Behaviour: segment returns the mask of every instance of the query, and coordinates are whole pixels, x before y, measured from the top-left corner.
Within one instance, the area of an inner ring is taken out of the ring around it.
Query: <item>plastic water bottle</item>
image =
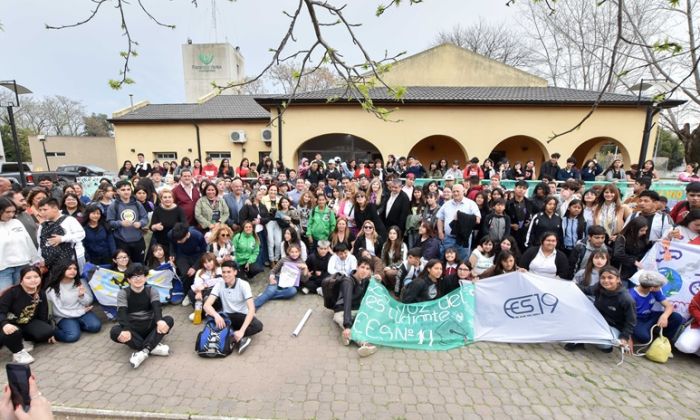
[[[193,324],[197,324],[195,325],[201,324],[202,320],[202,311],[203,305],[202,300],[196,300],[195,303],[194,309],[195,307],[194,315]]]

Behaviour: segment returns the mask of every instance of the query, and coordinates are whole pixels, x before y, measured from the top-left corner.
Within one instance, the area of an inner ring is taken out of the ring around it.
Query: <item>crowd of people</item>
[[[319,154],[292,169],[267,157],[259,166],[245,158],[234,169],[226,158],[217,167],[212,161],[146,162],[141,153],[136,164],[125,162],[116,181],[104,179],[90,198],[79,183],[59,187],[48,177],[39,177],[37,186],[22,191],[0,178],[0,322],[0,344],[9,348],[16,363],[32,363],[32,343],[76,342],[82,334],[100,331],[103,321],[93,312],[94,298],[83,274],[86,262],[122,273],[126,282],[117,298],[116,324],[111,327],[110,338],[133,349],[129,362],[136,368],[150,356],[167,356],[170,348],[161,341],[178,322],[163,314],[158,291],[146,284],[147,271],[169,263],[174,267],[187,293],[182,305],[200,308],[222,328],[229,323],[239,354],[249,347],[252,337],[264,328],[256,312],[271,299],[292,299],[297,293],[324,295],[324,279],[336,278],[332,307],[343,345],[350,345],[353,320],[371,278],[381,282],[396,299],[407,304],[440,298],[465,282],[486,281],[490,277],[515,271],[527,271],[542,276],[575,281],[591,299],[623,344],[648,342],[650,325],[658,324],[681,352],[696,353],[700,350],[700,306],[696,295],[690,310],[694,323],[678,335],[683,321],[661,291],[664,276],[635,276],[645,254],[656,241],[678,241],[700,245],[700,182],[687,183],[687,199],[667,210],[666,201],[650,188],[657,176],[652,162],[625,172],[619,159],[604,170],[596,160],[588,160],[579,170],[573,157],[560,167],[556,153],[536,171],[535,162],[477,161],[431,162],[427,169],[413,157],[362,162],[325,159]],[[296,267],[298,286],[280,285],[282,276],[288,266]],[[360,356],[372,355],[378,349],[371,343],[357,343]],[[617,186],[621,182],[633,182],[633,193],[624,200]],[[262,293],[253,297],[250,282],[265,282]],[[603,178],[609,181],[586,189],[584,182]],[[502,188],[502,179],[516,180],[513,189]],[[566,348],[571,351],[581,346],[569,343]],[[664,311],[653,309],[656,302]]]

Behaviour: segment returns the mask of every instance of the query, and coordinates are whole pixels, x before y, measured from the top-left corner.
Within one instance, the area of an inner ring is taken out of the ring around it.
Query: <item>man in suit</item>
[[[388,198],[385,206],[381,211],[380,215],[383,223],[388,228],[395,225],[399,227],[403,232],[405,229],[405,223],[410,211],[410,200],[406,193],[402,191],[402,183],[399,178],[395,178],[390,181],[390,188],[391,192]]]
[[[223,198],[229,209],[229,217],[226,224],[236,231],[240,230],[239,212],[243,207],[246,201],[249,197],[244,193],[243,186],[243,182],[239,177],[231,181],[231,192],[225,194]]]
[[[197,202],[200,198],[200,193],[197,187],[193,182],[192,172],[188,169],[183,169],[180,174],[180,181],[178,185],[174,187],[172,191],[175,202],[178,206],[182,208],[188,222],[189,226],[196,226],[194,214],[194,209]]]

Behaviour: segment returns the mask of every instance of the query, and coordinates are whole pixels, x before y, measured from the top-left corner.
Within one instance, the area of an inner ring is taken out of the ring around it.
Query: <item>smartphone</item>
[[[31,399],[29,395],[29,380],[31,373],[29,366],[21,364],[8,363],[6,366],[8,381],[9,386],[11,390],[11,397],[14,408],[21,405],[26,413],[29,411]]]

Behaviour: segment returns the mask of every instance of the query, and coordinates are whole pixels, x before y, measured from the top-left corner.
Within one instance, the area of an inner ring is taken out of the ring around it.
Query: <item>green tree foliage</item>
[[[659,144],[658,147],[658,156],[668,158],[668,169],[672,170],[682,165],[685,157],[684,145],[674,133],[668,130],[662,129],[661,128],[658,139]]]
[[[17,161],[13,139],[10,126],[6,124],[2,124],[0,127],[0,132],[2,136],[3,147],[5,152],[5,161]],[[29,135],[31,134],[31,130],[18,128],[17,132],[19,140],[22,159],[25,162],[32,162],[28,139]]]
[[[87,136],[101,137],[107,136],[111,136],[113,131],[112,125],[107,121],[108,117],[106,114],[97,114],[93,113],[89,116],[83,116],[84,130],[82,135]]]

